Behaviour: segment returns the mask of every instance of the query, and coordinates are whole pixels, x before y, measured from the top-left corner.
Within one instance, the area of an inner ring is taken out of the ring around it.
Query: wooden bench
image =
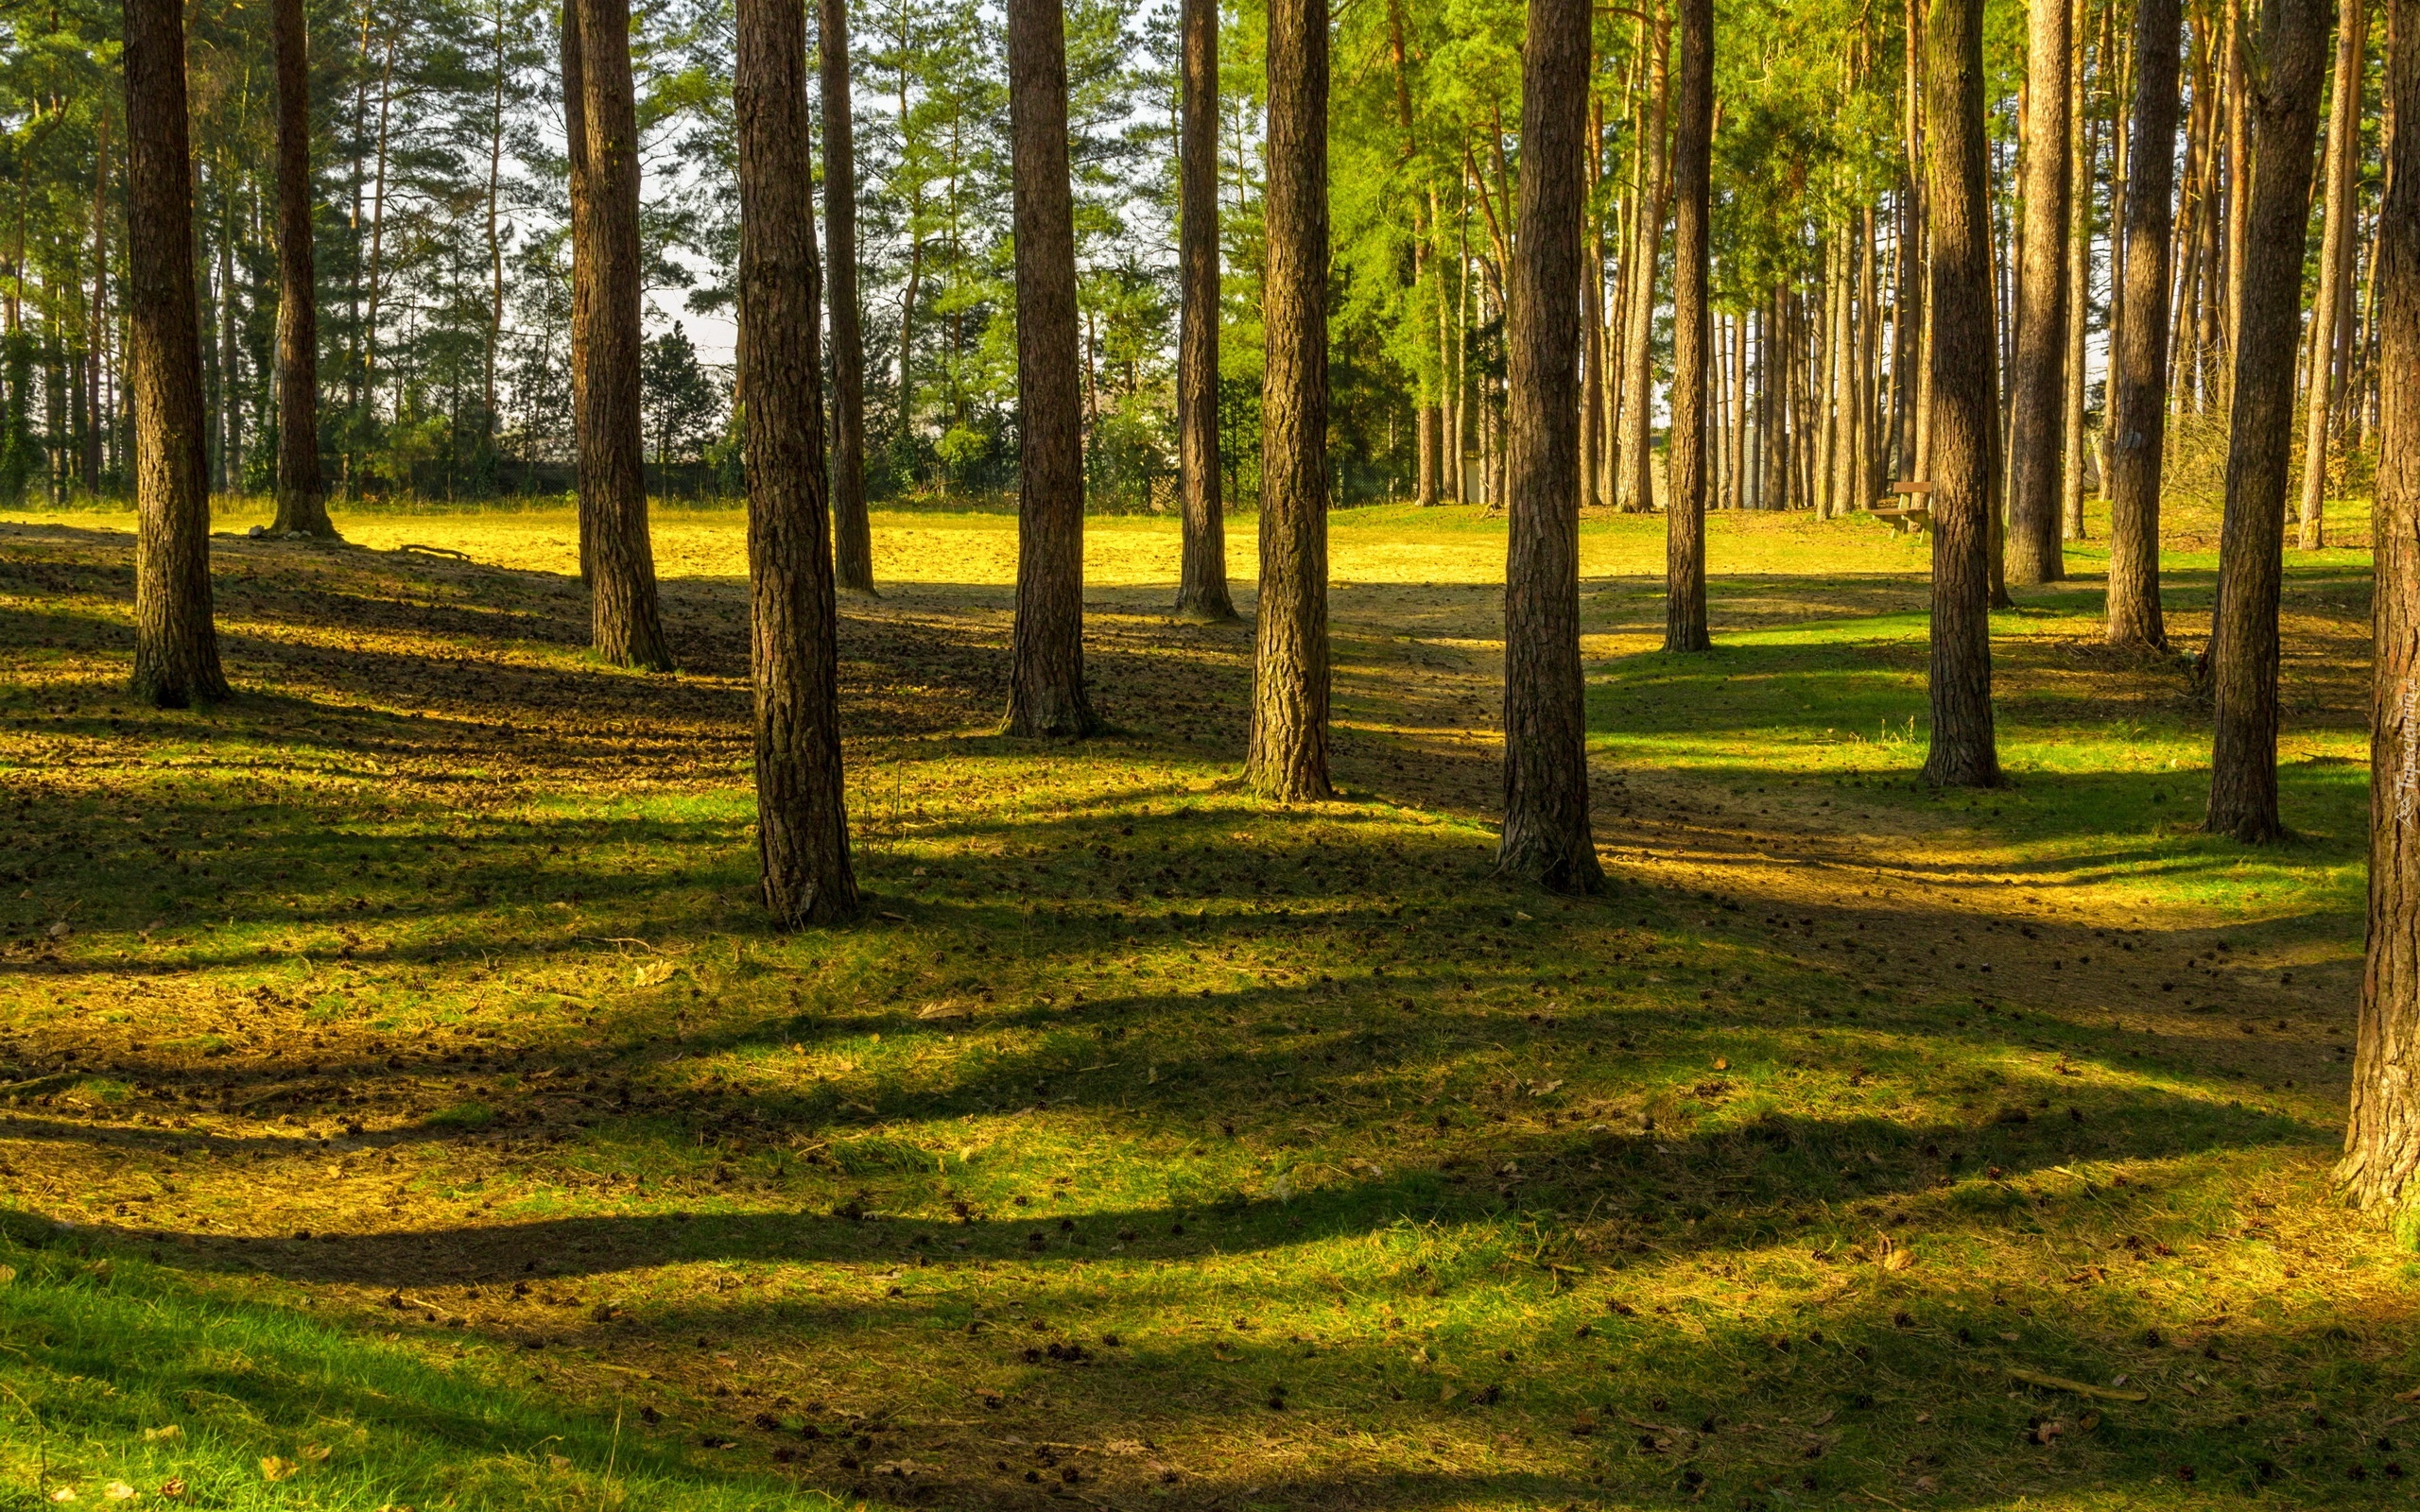
[[[1932,492],[1933,485],[1930,481],[1896,481],[1890,485],[1890,496],[1878,501],[1871,512],[1875,517],[1890,521],[1894,534],[1923,532],[1931,528],[1932,519],[1928,502],[1922,497]],[[1913,496],[1904,504],[1896,502],[1900,497]]]

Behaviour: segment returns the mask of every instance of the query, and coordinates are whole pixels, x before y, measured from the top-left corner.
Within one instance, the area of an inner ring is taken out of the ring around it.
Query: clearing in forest
[[[130,517],[22,513],[0,524],[0,1500],[339,1508],[1816,1506],[2106,1508],[2379,1504],[2420,1470],[2412,1258],[2328,1203],[2360,967],[2369,582],[2366,552],[2297,554],[2288,571],[2285,785],[2292,844],[2256,852],[2197,833],[2208,735],[2180,664],[2103,652],[2096,545],[2071,551],[2083,576],[1994,618],[2004,791],[1924,788],[1925,546],[1864,519],[1719,515],[1712,523],[1714,653],[1662,655],[1661,518],[1591,520],[1583,528],[1584,619],[1607,896],[1569,902],[1491,881],[1503,525],[1471,510],[1377,508],[1334,517],[1338,803],[1275,809],[1237,790],[1250,632],[1167,620],[1176,531],[1153,518],[1091,523],[1088,665],[1114,733],[1078,746],[1000,739],[1014,521],[987,513],[878,515],[880,598],[843,605],[842,675],[863,923],[781,937],[754,905],[739,517],[665,509],[655,525],[676,678],[596,663],[562,511],[404,511],[339,517],[353,545],[215,541],[229,705],[161,713],[130,700]],[[2188,640],[2207,621],[2212,522],[2178,510],[2169,611]],[[1250,523],[1230,530],[1248,609]]]

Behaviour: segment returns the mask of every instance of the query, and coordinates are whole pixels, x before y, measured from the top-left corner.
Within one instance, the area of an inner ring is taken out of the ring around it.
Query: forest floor
[[[1719,517],[1712,524],[1714,653],[1661,654],[1660,519],[1588,521],[1583,597],[1606,896],[1568,902],[1492,880],[1503,526],[1467,509],[1334,517],[1337,802],[1286,810],[1238,790],[1249,631],[1169,621],[1174,527],[1151,519],[1092,524],[1087,665],[1115,734],[1078,746],[1000,738],[1014,521],[979,513],[880,516],[882,597],[843,606],[843,675],[863,924],[781,937],[753,901],[741,524],[732,511],[662,509],[655,531],[680,675],[650,678],[594,662],[562,511],[368,512],[340,518],[353,545],[215,541],[227,705],[164,713],[129,700],[131,539],[124,513],[14,514],[0,536],[0,1507],[119,1500],[242,1508],[1254,1507],[2136,1508],[2380,1504],[2420,1469],[2420,1262],[2329,1201],[2360,967],[2369,571],[2360,549],[2290,557],[2282,776],[2291,843],[2256,851],[2199,833],[2208,732],[2180,662],[2102,650],[2098,546],[1994,621],[2004,790],[1924,787],[1925,548],[1869,519]],[[2168,604],[2187,649],[2207,621],[2214,519],[2174,510]],[[1230,535],[1248,591],[1251,520]]]

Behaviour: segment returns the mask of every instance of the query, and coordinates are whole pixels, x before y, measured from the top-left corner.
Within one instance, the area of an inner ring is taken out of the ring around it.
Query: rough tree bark
[[[648,670],[670,671],[674,665],[661,623],[648,517],[640,401],[641,285],[639,226],[640,170],[627,0],[577,0],[586,180],[574,236],[584,231],[591,278],[577,427],[580,492],[593,500],[592,646],[606,661]]]
[[[2069,0],[2073,8],[2070,32],[2069,94],[2070,205],[2066,230],[2067,286],[2065,399],[2060,482],[2063,540],[2081,541],[2085,537],[2084,493],[2086,326],[2089,316],[2094,198],[2092,174],[2097,155],[2098,125],[2086,123],[2084,93],[2084,53],[2088,0]]]
[[[1508,472],[1509,530],[1505,611],[1505,809],[1497,859],[1497,872],[1567,893],[1598,892],[1604,883],[1590,827],[1584,684],[1579,640],[1579,359],[1582,341],[1581,255],[1590,30],[1589,0],[1530,0],[1524,51],[1518,230],[1512,266]]]
[[[1006,729],[1015,736],[1082,737],[1099,727],[1084,688],[1082,666],[1082,584],[1083,480],[1063,10],[1062,0],[1009,0],[1008,26],[1021,447],[1018,580]]]
[[[859,906],[850,859],[838,718],[837,633],[818,330],[818,274],[812,210],[802,0],[739,0],[734,99],[742,220],[739,271],[745,426],[758,846],[762,898],[780,928],[832,922],[853,916]]]
[[[2218,598],[2210,660],[2215,699],[2212,778],[2205,827],[2253,844],[2281,838],[2275,764],[2282,550],[2294,404],[2294,371],[2312,161],[2333,0],[2267,0],[2261,9],[2261,54],[2265,75],[2253,109],[2253,173],[2238,345],[2236,356]]]
[[[2024,223],[2009,444],[2012,455],[2005,567],[2008,582],[2035,586],[2063,579],[2061,476],[2066,386],[2066,315],[2070,295],[2066,249],[2071,183],[2070,0],[2031,0],[2022,193]]]
[[[277,318],[277,386],[279,424],[273,532],[332,537],[336,533],[327,513],[319,450],[316,301],[309,146],[309,100],[305,23],[302,0],[273,0],[272,24],[277,92],[276,154],[279,301]]]
[[[2391,1217],[2408,1239],[2420,1198],[2420,0],[2388,0],[2391,43],[2387,68],[2387,181],[2373,277],[2380,331],[2380,457],[2374,522],[2377,561],[2367,946],[2344,1153],[2335,1177],[2347,1201]]]
[[[1184,0],[1181,19],[1183,102],[1180,150],[1180,342],[1178,382],[1179,464],[1183,545],[1176,611],[1189,618],[1220,623],[1236,618],[1228,583],[1219,439],[1218,394],[1220,274],[1218,198],[1218,0]],[[1422,410],[1425,442],[1428,414]],[[1424,479],[1433,493],[1433,477]]]
[[[1330,683],[1326,593],[1326,443],[1328,395],[1326,319],[1328,237],[1327,120],[1329,41],[1325,0],[1270,0],[1268,29],[1265,222],[1268,259],[1263,312],[1266,335],[1255,671],[1246,777],[1263,797],[1287,802],[1331,797],[1327,732]]]
[[[822,146],[834,390],[832,405],[831,499],[835,573],[838,589],[864,594],[875,592],[865,477],[863,349],[856,266],[856,209],[847,0],[819,0],[818,36],[823,129]]]
[[[1931,221],[1930,296],[1934,335],[1931,360],[1933,529],[1929,689],[1932,728],[1925,778],[1934,784],[1988,787],[1999,783],[1992,703],[1988,602],[1992,490],[1998,415],[1990,223],[1987,200],[1981,0],[1933,0],[1926,43],[1926,95]]]
[[[1709,290],[1710,162],[1713,122],[1711,0],[1679,0],[1680,73],[1675,91],[1671,183],[1674,199],[1674,360],[1668,448],[1668,560],[1666,651],[1693,652],[1710,649],[1705,580],[1705,538],[1708,372],[1711,359]]]
[[[1651,462],[1652,382],[1651,349],[1655,284],[1667,198],[1666,130],[1670,89],[1668,19],[1659,19],[1651,32],[1651,87],[1638,150],[1640,157],[1638,203],[1634,223],[1630,267],[1622,282],[1628,307],[1623,328],[1621,388],[1616,438],[1618,462],[1616,490],[1617,507],[1624,512],[1642,512],[1653,508]]]
[[[2300,495],[2300,548],[2312,551],[2324,545],[2324,510],[2338,351],[2339,316],[2349,297],[2352,267],[2354,178],[2358,163],[2368,0],[2345,0],[2339,24],[2325,173],[2325,205],[2319,283],[2311,321],[2310,363],[2306,389],[2307,416]]]
[[[178,708],[228,696],[215,633],[209,558],[209,503],[193,232],[183,15],[177,0],[126,0],[123,12],[128,142],[129,364],[135,428],[136,541],[134,696],[160,708]]]
[[[2159,579],[2159,496],[2164,452],[2169,341],[2170,242],[2180,57],[2179,0],[2139,0],[2136,22],[2134,102],[2122,224],[2124,306],[2113,345],[2106,425],[2111,526],[2106,633],[2110,644],[2164,648],[2167,643]]]
[[[583,77],[577,0],[562,0],[559,30],[561,74],[566,141],[567,190],[571,247],[569,335],[569,378],[576,448],[584,420],[587,345],[593,298],[593,255],[587,244],[589,182]],[[577,488],[575,501],[580,581],[593,585],[596,574],[597,504],[585,488]]]

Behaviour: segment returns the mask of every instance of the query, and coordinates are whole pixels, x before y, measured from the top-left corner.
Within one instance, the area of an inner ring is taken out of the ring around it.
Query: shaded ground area
[[[1867,521],[1718,520],[1715,654],[1663,657],[1655,521],[1591,523],[1585,607],[1607,898],[1560,901],[1491,880],[1502,533],[1468,510],[1338,516],[1339,804],[1272,810],[1237,790],[1250,631],[1171,623],[1149,575],[1173,527],[1130,521],[1101,533],[1136,570],[1092,593],[1087,662],[1116,734],[1078,747],[1001,739],[1009,589],[948,576],[993,519],[887,518],[898,586],[843,608],[853,822],[873,913],[849,931],[773,936],[752,900],[743,584],[722,575],[732,517],[691,516],[666,602],[684,672],[650,679],[588,662],[579,586],[548,571],[544,516],[427,515],[363,522],[355,537],[467,554],[216,541],[230,705],[164,714],[128,702],[130,541],[104,519],[0,524],[0,1176],[9,1191],[0,1336],[30,1417],[0,1427],[0,1496],[184,1478],[224,1505],[761,1505],[831,1498],[930,1506],[2204,1506],[2220,1500],[2371,1505],[2407,1476],[2415,1263],[2326,1203],[2359,965],[2366,563],[2333,552],[2289,577],[2288,846],[2256,853],[2197,834],[2207,732],[2179,661],[2114,661],[2093,644],[2098,579],[2038,594],[1995,623],[2007,790],[1972,796],[1923,788],[1921,552]],[[2206,620],[2208,563],[2181,558],[2169,585],[2179,632]]]

